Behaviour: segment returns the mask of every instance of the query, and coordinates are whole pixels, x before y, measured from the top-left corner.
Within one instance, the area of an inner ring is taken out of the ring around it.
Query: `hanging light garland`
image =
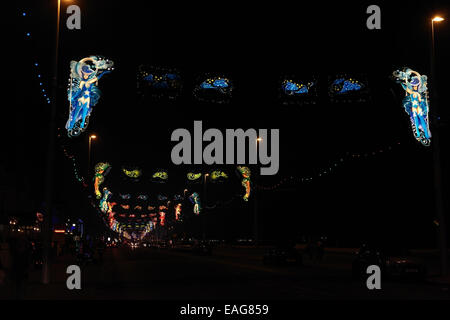
[[[40,69],[40,63],[36,61],[33,64],[32,70],[34,74],[34,78],[38,82],[40,92],[43,98],[47,104],[51,104],[51,100],[48,94],[48,90],[45,88],[47,87],[44,83],[44,79],[43,74]],[[79,172],[76,159],[74,155],[70,153],[68,149],[65,145],[61,143],[60,146],[66,158],[70,160],[75,178],[78,182],[82,183],[83,187],[87,187],[87,185],[84,178]],[[25,32],[25,39],[28,41],[32,40],[32,36],[30,32]],[[27,19],[29,15],[25,11],[20,14],[23,19]],[[58,137],[61,137],[59,131],[58,133]],[[58,127],[58,132],[60,129]]]
[[[346,157],[342,157],[332,163],[329,167],[320,169],[316,174],[300,177],[292,176],[283,178],[277,183],[273,185],[269,186],[255,185],[260,190],[274,190],[289,182],[294,183],[308,183],[318,178],[324,177],[331,173],[335,171],[335,169],[347,162],[349,160],[366,158],[374,156],[392,151],[396,147],[397,147],[401,144],[399,141],[386,148],[379,149],[375,151],[362,153],[347,153]]]
[[[36,79],[36,80],[39,85],[39,89],[42,96],[48,105],[49,104],[51,103],[51,99],[48,95],[48,91],[45,86],[42,74],[40,71],[40,65],[38,62],[34,62],[33,65],[32,69],[34,73],[35,74],[33,78]],[[30,32],[25,32],[25,38],[28,42],[29,41],[33,38]],[[27,19],[28,15],[26,12],[22,12],[21,15],[23,19]]]

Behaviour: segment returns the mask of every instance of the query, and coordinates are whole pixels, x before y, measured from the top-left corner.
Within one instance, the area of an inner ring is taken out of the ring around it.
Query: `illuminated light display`
[[[141,211],[142,210],[142,206],[141,206],[138,205],[134,207],[134,211],[135,210]]]
[[[175,69],[159,67],[154,67],[141,65],[139,68],[137,77],[138,77],[137,87],[138,93],[141,97],[148,97],[160,99],[163,98],[174,99],[178,97],[181,92],[183,85],[180,73]]]
[[[38,222],[43,222],[44,220],[44,215],[42,213],[38,212],[37,211],[36,216]]]
[[[68,90],[68,99],[70,103],[69,113],[69,117],[65,127],[69,137],[76,137],[86,130],[93,107],[98,103],[101,94],[98,88],[98,82],[102,76],[112,71],[114,63],[111,61],[100,56],[89,56],[78,61],[71,61],[70,66],[70,74]]]
[[[159,212],[160,225],[163,226],[165,225],[165,217],[166,213],[161,211],[162,212]]]
[[[176,221],[180,221],[181,215],[182,205],[183,204],[179,203],[174,207],[175,209],[175,219]]]
[[[121,206],[124,210],[128,210],[130,207],[130,205],[127,205],[121,204]]]
[[[279,88],[279,96],[282,101],[282,103],[286,105],[291,104],[316,104],[317,100],[317,93],[316,84],[317,82],[314,77],[307,79],[299,79],[295,76],[287,76],[282,78]]]
[[[198,173],[190,172],[186,174],[188,175],[187,176],[188,182],[192,183],[193,182],[201,182],[202,173]]]
[[[126,231],[125,230],[122,234],[123,237],[129,240],[131,240],[132,239],[130,234]]]
[[[220,170],[215,170],[211,172],[210,177],[212,182],[222,182],[228,179],[228,175],[224,172]]]
[[[152,211],[156,209],[155,208],[154,206],[148,206],[147,209],[148,211]]]
[[[283,92],[287,95],[299,95],[308,94],[310,89],[314,84],[314,82],[309,82],[305,84],[301,83],[294,82],[293,80],[284,80],[282,84],[282,88]]]
[[[194,214],[199,215],[201,211],[201,206],[200,197],[198,193],[194,192],[189,198],[192,204],[194,204],[193,210]]]
[[[148,199],[148,195],[144,194],[142,194],[138,196],[137,199],[140,200],[146,201]]]
[[[168,199],[167,196],[163,195],[158,195],[157,198],[159,201],[166,201]]]
[[[165,206],[159,206],[159,210],[166,210],[169,209]]]
[[[126,175],[125,176],[134,180],[138,179],[142,175],[142,171],[140,169],[136,168],[129,170],[126,168],[122,168],[122,172]]]
[[[184,197],[183,196],[179,194],[175,194],[173,198],[174,201],[179,201],[184,200]]]
[[[117,204],[114,202],[109,202],[110,197],[111,199],[112,193],[105,187],[103,190],[103,196],[100,201],[99,204],[100,211],[105,214],[104,218],[108,220],[108,225],[112,230],[117,231],[119,227],[119,223],[114,219],[115,213],[114,211],[113,213],[113,207]]]
[[[412,130],[417,141],[418,141],[423,145],[428,147],[431,143],[431,133],[429,127],[429,119],[428,115],[429,111],[429,104],[427,84],[427,75],[420,75],[419,73],[408,68],[404,68],[403,70],[397,70],[392,73],[397,82],[399,82],[404,90],[406,95],[402,102],[405,110],[410,118]]]
[[[112,194],[106,187],[104,188],[103,189],[103,196],[100,200],[99,207],[102,213],[107,213],[110,207],[108,202],[109,198],[113,195]]]
[[[339,78],[339,79],[334,80],[332,84],[332,89],[335,93],[342,94],[352,91],[358,91],[362,89],[363,85],[356,80],[351,78],[347,80],[343,78]]]
[[[217,78],[213,78],[207,79],[200,84],[200,88],[204,89],[208,89],[223,90],[229,87],[230,86],[229,81],[228,79],[219,77]]]
[[[151,221],[147,223],[146,229],[147,233],[153,231],[154,227],[153,222]]]
[[[120,198],[124,200],[129,200],[131,197],[131,195],[129,194],[119,194]]]
[[[94,180],[94,187],[96,198],[99,199],[103,196],[102,195],[99,189],[101,185],[104,181],[104,178],[108,173],[111,167],[109,163],[97,163],[94,169],[95,173]]]
[[[348,76],[350,75],[336,75],[329,83],[329,95],[332,102],[363,102],[367,100],[368,86],[364,76]]]
[[[219,103],[228,102],[232,96],[233,86],[231,81],[229,78],[221,76],[206,76],[194,89],[194,95],[198,100],[203,101],[215,102]]]
[[[245,195],[244,193],[243,199],[244,201],[248,201],[250,194],[251,189],[250,180],[251,172],[249,168],[244,166],[238,166],[237,169],[241,175],[242,177],[241,185],[245,188]]]
[[[168,172],[165,170],[160,169],[152,175],[152,178],[154,182],[156,182],[165,183],[168,179]]]

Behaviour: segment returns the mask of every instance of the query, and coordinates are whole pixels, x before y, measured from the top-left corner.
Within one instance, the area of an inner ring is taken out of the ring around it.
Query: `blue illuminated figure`
[[[351,78],[347,80],[343,78],[339,78],[339,79],[334,80],[332,84],[332,88],[335,93],[342,94],[347,93],[353,91],[358,91],[362,89],[363,85],[359,82],[356,80]]]
[[[103,195],[99,203],[99,207],[102,213],[107,213],[110,208],[109,198],[113,195],[112,194],[107,188],[104,188],[103,191]]]
[[[70,66],[71,71],[68,90],[68,99],[70,103],[69,118],[65,127],[67,129],[69,137],[79,136],[87,127],[92,109],[97,103],[100,97],[100,91],[98,88],[98,80],[104,75],[113,70],[113,62],[102,57],[98,56],[89,56],[78,61],[71,61]]]
[[[406,68],[401,71],[397,70],[393,72],[393,77],[402,85],[406,95],[402,102],[406,112],[407,112],[410,117],[412,127],[416,140],[420,142],[425,146],[429,146],[431,142],[431,135],[428,118],[429,107],[427,85],[427,75],[420,75],[419,73],[408,68]]]
[[[196,215],[200,214],[201,210],[200,196],[199,195],[197,192],[193,192],[189,199],[194,206],[193,211]]]
[[[293,80],[284,80],[282,83],[282,89],[285,94],[290,95],[300,95],[309,93],[309,89],[314,85],[314,82],[309,82],[306,84],[294,82]]]
[[[200,84],[200,88],[203,89],[211,89],[220,90],[220,91],[229,87],[230,85],[228,79],[227,79],[219,77],[217,78],[210,78],[204,81]]]
[[[162,75],[149,74],[142,79],[146,81],[154,88],[163,89],[167,89],[176,86],[173,82],[177,81],[181,81],[179,75],[172,73],[166,73]]]

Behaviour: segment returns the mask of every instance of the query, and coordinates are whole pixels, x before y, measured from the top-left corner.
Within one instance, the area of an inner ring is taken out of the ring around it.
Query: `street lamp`
[[[439,135],[439,124],[437,123],[439,119],[438,113],[439,111],[437,89],[437,80],[435,70],[435,30],[434,23],[438,23],[444,21],[444,17],[436,16],[431,19],[431,44],[430,67],[430,75],[434,85],[431,88],[431,99],[433,103],[434,113],[434,117],[430,117],[435,129],[433,132],[433,138],[434,140],[432,148],[433,154],[434,170],[435,198],[438,223],[438,232],[441,261],[441,275],[443,276],[447,275],[447,247],[446,230],[444,206],[442,174]]]
[[[55,154],[55,137],[56,119],[57,91],[58,79],[57,81],[58,67],[59,41],[60,22],[61,0],[57,0],[57,14],[56,31],[55,46],[53,70],[52,83],[51,81],[52,96],[50,114],[49,136],[49,140],[47,154],[46,168],[45,185],[44,184],[45,192],[46,216],[43,226],[43,232],[44,236],[43,243],[43,257],[42,280],[43,284],[49,284],[50,280],[50,268],[49,264],[50,248],[50,243],[52,235],[51,229],[52,225],[52,211],[53,207],[52,203],[53,199],[54,180]]]
[[[207,178],[209,175],[209,173],[205,173],[207,174],[204,174],[204,179],[203,184],[204,182],[203,189],[203,212],[201,220],[202,222],[202,238],[204,242],[206,239],[206,220],[205,216],[207,208]]]
[[[252,191],[254,200],[254,223],[253,221],[254,227],[254,245],[258,245],[259,238],[258,217],[258,208],[257,185],[257,181],[258,173],[256,173],[257,169],[253,174],[254,178],[255,186]],[[257,137],[256,142],[256,151],[258,157],[258,145],[264,140],[260,137]]]
[[[94,134],[93,134],[89,136],[88,151],[88,163],[87,172],[87,176],[89,176],[90,172],[91,153],[91,141],[96,139],[98,137]]]
[[[436,22],[438,23],[444,21],[444,18],[443,18],[439,16],[435,16],[431,21],[432,42],[431,45],[431,73],[434,73],[434,69],[435,43],[435,38],[434,23]],[[434,78],[433,80],[435,80]]]

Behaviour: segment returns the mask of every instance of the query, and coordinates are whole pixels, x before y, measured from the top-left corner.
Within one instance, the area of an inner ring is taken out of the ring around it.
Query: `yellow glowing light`
[[[433,18],[432,21],[435,22],[439,22],[444,21],[444,18],[440,17],[441,16],[437,16]]]

